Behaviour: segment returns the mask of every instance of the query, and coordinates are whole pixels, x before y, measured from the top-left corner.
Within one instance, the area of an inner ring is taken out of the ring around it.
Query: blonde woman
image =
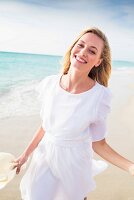
[[[83,200],[91,191],[95,189],[96,185],[93,177],[107,168],[107,164],[103,161],[99,160],[97,161],[93,159],[92,151],[94,151],[105,160],[134,175],[134,163],[121,156],[108,145],[105,138],[107,134],[107,118],[110,108],[111,93],[108,87],[108,81],[111,71],[111,60],[109,44],[105,35],[98,28],[93,28],[83,31],[69,49],[65,55],[63,71],[61,74],[49,76],[41,82],[39,88],[40,98],[42,101],[41,116],[42,120],[42,124],[32,140],[22,155],[15,161],[16,173],[19,173],[22,165],[26,162],[31,153],[35,150],[29,167],[20,184],[22,199],[27,200]]]

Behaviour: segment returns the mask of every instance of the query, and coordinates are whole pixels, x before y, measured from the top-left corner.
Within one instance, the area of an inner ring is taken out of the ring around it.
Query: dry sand
[[[110,87],[111,87],[113,94],[112,106],[112,110],[108,122],[108,126],[109,134],[107,138],[108,143],[116,150],[124,156],[129,159],[134,161],[134,99],[134,73],[130,74],[128,79],[124,81],[124,75],[120,76],[121,77],[119,80],[117,74],[113,76]],[[95,177],[96,182],[97,186],[96,190],[89,194],[88,200],[134,200],[134,178],[126,172],[110,164],[107,170],[99,175]],[[32,137],[32,136],[40,124],[39,116],[25,117],[23,116],[10,119],[6,119],[0,120],[0,151],[9,152],[13,154],[17,157],[24,149]],[[0,200],[20,200],[19,183],[22,176],[24,173],[23,171],[21,174],[17,175],[15,179],[10,182],[4,189],[0,191]],[[96,155],[95,154],[96,159],[101,158]]]
[[[17,157],[22,153],[24,149],[27,145],[34,134],[34,133],[36,130],[40,125],[40,121],[39,117],[35,116],[31,116],[33,117],[20,117],[9,119],[4,120],[6,119],[0,121],[0,151],[7,152],[9,152],[13,154]],[[20,199],[19,183],[21,178],[24,173],[25,172],[22,172],[14,178],[4,189],[0,191],[0,200],[20,200],[21,198]]]
[[[109,134],[107,138],[107,141],[111,147],[115,149],[119,153],[128,159],[134,161],[134,71],[120,74],[117,73],[112,76],[110,85],[113,95],[112,104],[112,108],[110,116],[109,115],[108,126]],[[88,200],[134,200],[134,177],[130,175],[126,172],[110,164],[109,165],[108,169],[104,172],[95,177],[96,182],[97,186],[96,190],[91,193],[88,197]],[[101,157],[95,155],[96,159]]]

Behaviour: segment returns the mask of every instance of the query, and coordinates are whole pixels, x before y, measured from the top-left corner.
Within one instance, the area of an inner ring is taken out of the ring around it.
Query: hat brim
[[[16,170],[14,168],[14,171],[11,167],[11,162],[16,159],[15,158],[12,154],[3,152],[0,152],[0,189],[2,189],[14,178],[16,174]]]

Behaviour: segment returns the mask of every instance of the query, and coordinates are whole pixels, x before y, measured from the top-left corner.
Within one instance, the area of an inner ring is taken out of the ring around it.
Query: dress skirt
[[[100,160],[97,161],[92,158],[92,149],[90,140],[77,141],[65,140],[58,139],[52,136],[51,137],[49,133],[45,133],[44,137],[38,146],[34,153],[29,167],[27,171],[22,179],[20,186],[21,191],[22,199],[27,200],[48,200],[50,196],[44,196],[48,194],[42,192],[42,188],[44,187],[44,192],[46,187],[50,184],[51,186],[51,181],[46,175],[49,170],[54,179],[56,183],[56,190],[50,192],[55,194],[53,198],[49,200],[74,200],[75,199],[79,200],[83,200],[86,195],[90,192],[95,189],[95,182],[92,177],[106,169],[107,165],[106,163]],[[39,183],[40,176],[43,181],[43,186],[41,180]],[[34,189],[38,187],[38,190]]]

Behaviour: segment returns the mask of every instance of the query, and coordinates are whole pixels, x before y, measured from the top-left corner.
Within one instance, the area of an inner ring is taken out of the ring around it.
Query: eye
[[[77,46],[80,47],[84,47],[84,45],[80,43],[78,43]]]
[[[90,49],[89,48],[89,53],[93,54],[94,56],[96,53],[96,52]]]

